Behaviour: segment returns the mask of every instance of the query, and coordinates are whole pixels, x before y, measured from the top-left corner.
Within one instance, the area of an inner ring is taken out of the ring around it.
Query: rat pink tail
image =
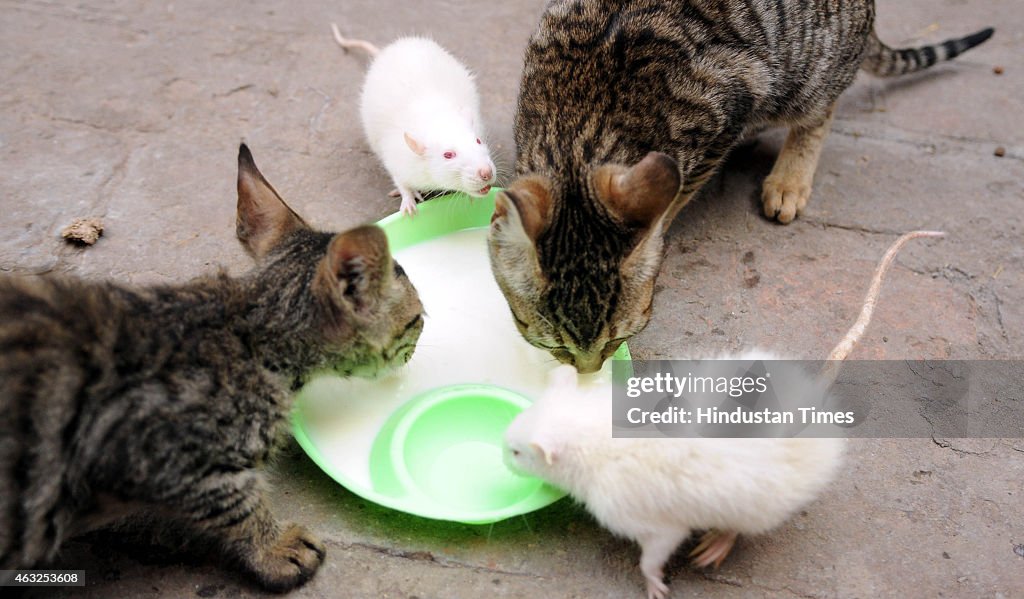
[[[879,296],[881,287],[884,277],[899,251],[910,240],[923,237],[942,237],[946,233],[934,231],[914,231],[905,234],[898,238],[889,248],[877,266],[868,292],[866,296],[858,319],[828,356],[827,361],[818,378],[824,383],[825,388],[830,387],[837,377],[842,361],[846,359],[862,336],[870,321]]]
[[[354,48],[361,49],[374,58],[379,52],[379,48],[370,42],[363,40],[348,39],[342,36],[339,29],[335,23],[330,23],[334,37],[338,44],[347,51]]]

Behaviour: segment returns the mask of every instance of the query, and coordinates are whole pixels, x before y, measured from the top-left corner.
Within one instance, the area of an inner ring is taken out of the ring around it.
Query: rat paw
[[[713,565],[717,569],[732,550],[738,535],[734,532],[724,532],[710,529],[702,538],[700,544],[689,554],[693,559],[693,566],[703,568]]]
[[[806,206],[811,193],[811,183],[800,176],[792,176],[787,173],[780,175],[773,173],[764,180],[762,191],[763,214],[770,219],[776,218],[780,223],[788,224],[801,214]]]
[[[397,190],[402,198],[400,210],[403,215],[413,216],[418,212],[417,203],[424,201],[422,194],[418,191],[400,187]]]
[[[400,210],[402,214],[410,216],[414,216],[418,211],[417,205],[415,200],[411,198],[403,198]]]
[[[640,564],[640,569],[647,581],[648,599],[664,599],[668,596],[669,588],[663,581],[664,573],[664,565],[681,541],[690,535],[688,528],[682,530],[667,530],[652,534],[643,535],[637,539],[642,549]]]
[[[669,587],[660,579],[647,578],[647,595],[648,599],[666,599],[669,594]]]
[[[281,534],[276,543],[262,552],[252,566],[253,573],[264,588],[277,592],[285,592],[300,586],[312,578],[324,559],[325,551],[320,541],[303,527],[292,524]]]

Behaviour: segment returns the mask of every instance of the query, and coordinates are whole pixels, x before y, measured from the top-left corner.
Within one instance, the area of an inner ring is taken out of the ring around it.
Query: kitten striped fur
[[[181,529],[198,546],[209,546],[270,591],[286,591],[308,581],[324,559],[323,545],[301,525],[277,523],[262,497],[266,482],[262,469],[285,430],[293,392],[311,371],[324,368],[370,375],[404,364],[411,356],[422,327],[422,308],[412,284],[391,258],[383,232],[371,225],[336,234],[313,231],[284,203],[259,172],[244,144],[239,153],[238,237],[257,260],[257,267],[246,276],[208,275],[182,285],[139,288],[67,277],[0,277],[0,413],[0,559],[0,569],[30,568],[54,560],[63,542],[80,532],[130,517],[153,526]]]

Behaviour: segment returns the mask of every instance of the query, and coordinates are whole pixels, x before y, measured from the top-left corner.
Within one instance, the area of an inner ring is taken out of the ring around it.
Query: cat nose
[[[482,181],[490,181],[493,175],[493,170],[489,167],[483,167],[478,170],[477,174]]]

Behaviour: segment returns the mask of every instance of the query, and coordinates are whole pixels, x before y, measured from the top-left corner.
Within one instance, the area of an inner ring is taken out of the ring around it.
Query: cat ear
[[[623,262],[621,271],[625,278],[632,281],[649,282],[657,273],[662,261],[664,241],[663,235],[678,206],[673,203],[680,189],[681,179],[676,161],[665,154],[651,151],[643,160],[624,172],[613,174],[609,179],[605,204],[629,225],[643,231],[640,240]]]
[[[243,143],[240,147],[238,157],[236,235],[248,252],[258,260],[263,258],[283,239],[292,231],[309,227],[284,201],[259,171],[247,146]]]
[[[500,288],[510,302],[528,302],[525,298],[535,298],[545,284],[545,277],[540,266],[536,246],[536,239],[549,224],[551,197],[542,178],[534,176],[521,178],[504,191],[497,195],[488,236],[488,245],[492,270]]]
[[[620,270],[624,278],[634,281],[645,281],[652,280],[658,272],[663,258],[664,237],[663,232],[663,226],[652,226],[645,233],[639,242],[622,263]]]
[[[507,189],[496,196],[495,209],[491,219],[491,230],[513,237],[520,235],[534,243],[550,222],[551,196],[546,187],[538,178],[520,178]]]
[[[668,155],[657,152],[649,152],[646,157],[632,167],[624,170],[608,167],[598,170],[597,178],[599,194],[608,209],[619,217],[626,225],[636,228],[649,228],[665,214],[680,190],[681,180],[676,161]]]
[[[357,312],[362,312],[377,305],[381,299],[385,285],[393,276],[393,262],[384,232],[378,226],[366,225],[336,235],[331,241],[326,255],[321,262],[316,283],[320,289],[341,302],[350,306]]]
[[[411,151],[420,156],[424,156],[427,151],[425,145],[424,145],[414,138],[407,132],[404,132],[404,138],[405,142]]]

